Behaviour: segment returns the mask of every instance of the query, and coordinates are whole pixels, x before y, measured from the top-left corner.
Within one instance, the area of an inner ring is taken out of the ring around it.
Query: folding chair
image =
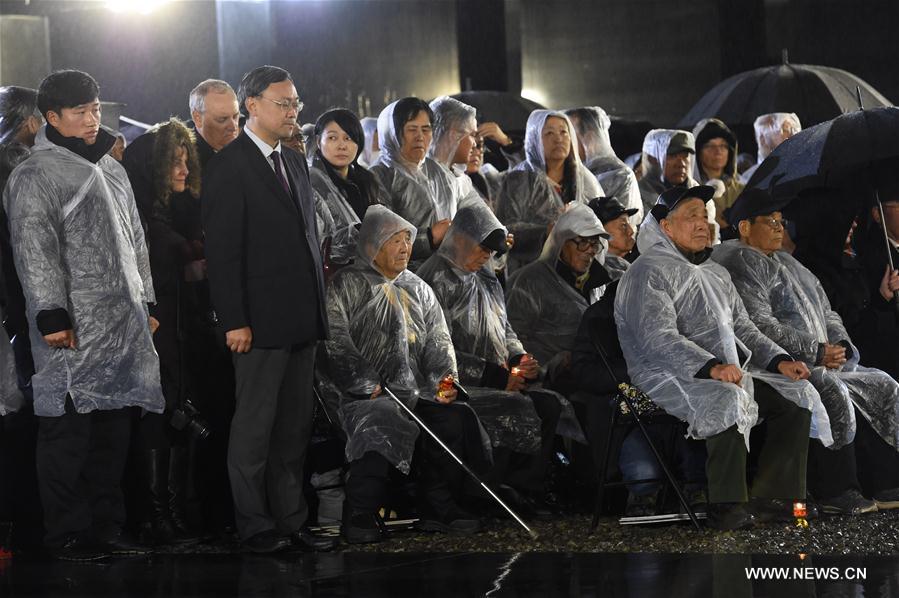
[[[694,511],[687,501],[682,489],[649,433],[646,427],[647,420],[651,418],[654,424],[660,422],[677,424],[681,421],[666,413],[636,387],[619,381],[618,392],[615,396],[608,436],[602,454],[591,531],[595,530],[598,524],[602,508],[606,488],[617,487],[634,484],[663,481],[667,480],[674,490],[679,502],[695,527],[701,529]],[[618,424],[635,422],[664,474],[664,479],[647,479],[612,482],[607,480],[609,462],[612,446],[614,429]],[[598,344],[593,344],[611,378],[618,381],[604,351]]]

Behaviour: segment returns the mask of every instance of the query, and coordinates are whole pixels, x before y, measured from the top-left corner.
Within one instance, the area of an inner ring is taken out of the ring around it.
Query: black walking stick
[[[427,425],[386,386],[381,386],[387,395],[394,401],[432,438],[437,442],[439,446],[457,462],[469,476],[475,480],[505,511],[509,513],[512,517],[528,534],[533,539],[538,539],[538,534],[533,530],[499,497],[444,443]]]
[[[881,226],[883,231],[890,273],[894,271],[895,267],[892,255],[892,248],[885,220],[885,215],[883,206],[879,196],[879,193],[876,189],[874,192],[875,198],[879,212]],[[899,314],[899,291],[894,291],[892,302],[894,308]]]
[[[675,479],[667,464],[659,453],[654,442],[648,441],[649,446],[656,460],[662,468],[666,478],[670,481],[679,501],[697,530],[701,529],[698,521],[693,510],[689,505],[678,484],[674,483]],[[650,438],[649,434],[630,397],[624,391],[617,394],[625,403],[632,416],[646,439]],[[621,385],[603,349],[592,337],[591,342],[599,355],[604,366],[611,379],[615,382],[616,386]],[[601,505],[596,505],[590,530],[595,530],[598,524]],[[601,490],[605,480],[598,480]]]

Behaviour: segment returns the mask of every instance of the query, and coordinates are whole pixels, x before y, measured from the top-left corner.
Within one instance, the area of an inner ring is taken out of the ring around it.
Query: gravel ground
[[[342,551],[353,552],[415,553],[467,552],[514,553],[518,552],[689,553],[859,555],[899,555],[899,511],[883,511],[856,517],[827,517],[812,521],[806,530],[786,524],[767,524],[748,531],[720,532],[704,528],[697,532],[688,522],[661,525],[621,526],[615,518],[603,518],[595,532],[589,533],[591,518],[585,515],[560,517],[551,521],[528,523],[540,536],[533,541],[511,520],[487,519],[485,532],[470,536],[418,532],[411,529],[392,529],[389,539],[378,544],[341,546]],[[240,545],[233,539],[216,541],[191,547],[160,549],[159,553],[200,554],[218,554],[240,552]],[[336,533],[336,528],[324,533]]]
[[[370,552],[603,552],[784,554],[851,554],[894,555],[899,553],[899,511],[885,511],[857,517],[828,517],[811,522],[808,529],[782,524],[767,524],[748,531],[722,532],[706,529],[697,532],[689,522],[654,526],[622,526],[613,518],[602,519],[596,531],[589,534],[590,516],[572,516],[531,525],[540,536],[532,541],[514,522],[503,520],[489,520],[486,531],[473,536],[418,533],[410,530],[393,532],[390,539],[379,544],[344,547],[346,551]]]

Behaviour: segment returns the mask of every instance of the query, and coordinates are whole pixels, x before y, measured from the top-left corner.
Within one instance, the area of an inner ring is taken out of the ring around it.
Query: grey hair
[[[190,92],[189,99],[189,105],[191,112],[197,112],[201,114],[205,112],[205,98],[208,93],[225,93],[229,92],[234,93],[233,88],[225,81],[217,79],[207,79],[200,83]]]

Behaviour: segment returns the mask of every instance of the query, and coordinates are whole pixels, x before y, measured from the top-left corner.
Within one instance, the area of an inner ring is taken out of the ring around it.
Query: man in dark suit
[[[312,424],[313,406],[312,376],[316,342],[327,334],[323,295],[323,273],[316,232],[315,215],[306,163],[296,152],[280,145],[280,139],[290,134],[302,105],[288,71],[267,65],[245,74],[238,93],[241,110],[248,118],[243,132],[208,163],[202,196],[207,262],[213,303],[233,358],[236,380],[236,410],[231,427],[228,461],[238,532],[246,547],[255,552],[276,552],[292,544],[311,551],[333,549],[335,540],[315,537],[304,528],[308,510],[302,492],[303,464]]]

